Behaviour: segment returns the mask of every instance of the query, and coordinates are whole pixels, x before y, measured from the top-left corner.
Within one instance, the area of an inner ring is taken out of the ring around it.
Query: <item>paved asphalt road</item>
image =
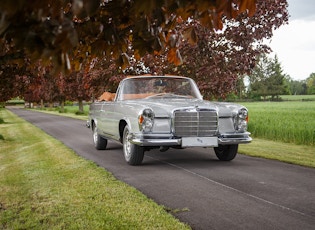
[[[11,109],[14,113],[37,126],[66,145],[85,158],[94,161],[100,166],[113,173],[116,178],[133,186],[160,204],[170,208],[183,210],[175,215],[180,220],[189,224],[194,229],[269,229],[298,230],[315,229],[315,169],[303,167],[262,159],[239,155],[231,162],[221,162],[217,160],[212,149],[204,149],[200,148],[180,150],[170,150],[166,152],[153,151],[147,152],[142,166],[130,166],[125,163],[120,143],[109,142],[107,151],[95,151],[92,141],[92,132],[85,127],[85,122],[83,121],[19,109]]]

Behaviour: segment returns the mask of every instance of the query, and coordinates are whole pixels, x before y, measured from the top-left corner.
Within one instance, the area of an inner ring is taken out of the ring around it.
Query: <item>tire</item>
[[[97,150],[105,150],[107,146],[107,139],[106,139],[102,137],[98,134],[97,126],[95,125],[93,125],[93,139],[94,145]]]
[[[238,144],[234,145],[219,145],[219,146],[214,148],[215,153],[217,157],[220,161],[230,161],[234,159],[236,157],[238,149]]]
[[[139,165],[142,163],[144,156],[144,148],[141,146],[140,146],[133,144],[128,140],[130,131],[129,130],[128,126],[125,126],[123,133],[123,151],[126,162],[131,165]]]

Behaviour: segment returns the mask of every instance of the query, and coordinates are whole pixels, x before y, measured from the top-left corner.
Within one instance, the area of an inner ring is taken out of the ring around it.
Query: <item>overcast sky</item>
[[[278,58],[285,73],[289,75],[296,80],[303,80],[309,77],[310,73],[315,73],[315,0],[287,0],[289,4],[289,8],[288,8],[290,16],[288,25],[285,25],[276,30],[270,44],[273,51],[273,55],[277,54]]]

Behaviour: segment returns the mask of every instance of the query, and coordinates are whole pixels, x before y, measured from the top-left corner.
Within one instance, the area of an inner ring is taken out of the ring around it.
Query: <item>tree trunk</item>
[[[84,111],[83,104],[83,100],[81,99],[79,99],[79,113],[82,113],[83,115]]]
[[[63,113],[64,113],[65,109],[64,111],[64,104],[65,104],[64,100],[61,100],[60,103],[60,112]]]

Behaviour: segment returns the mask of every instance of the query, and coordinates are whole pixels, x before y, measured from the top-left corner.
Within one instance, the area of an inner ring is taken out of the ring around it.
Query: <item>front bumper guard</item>
[[[250,132],[247,132],[243,133],[230,133],[220,134],[218,137],[218,143],[222,145],[239,144],[246,144],[251,142],[252,140],[252,138],[248,135],[252,134]]]

